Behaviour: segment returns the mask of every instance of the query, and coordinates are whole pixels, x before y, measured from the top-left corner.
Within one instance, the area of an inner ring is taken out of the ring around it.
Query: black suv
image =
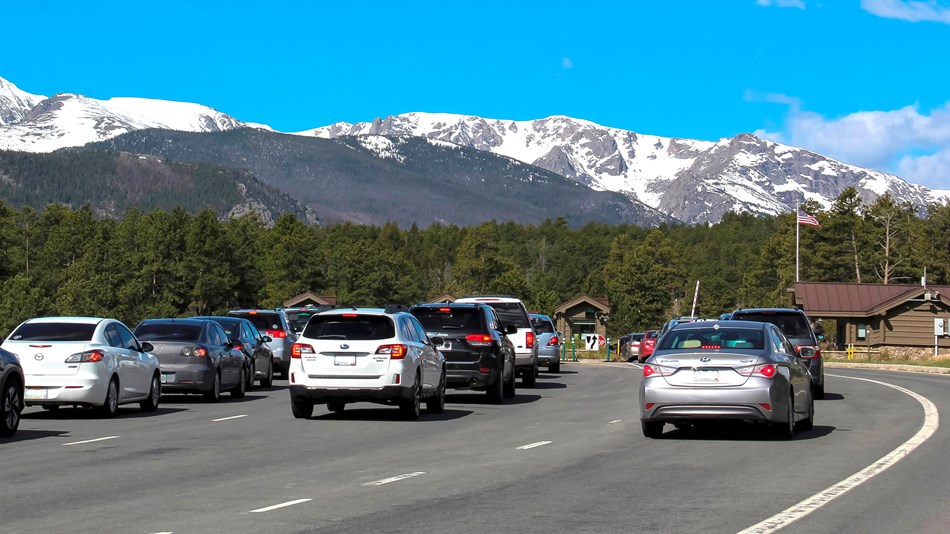
[[[443,344],[438,348],[445,358],[446,384],[448,388],[482,390],[486,391],[490,402],[500,404],[505,399],[515,395],[515,350],[493,309],[485,304],[435,304],[417,304],[409,310],[420,322],[430,338],[438,337],[443,339]]]
[[[735,320],[765,322],[774,324],[784,333],[808,367],[811,377],[814,399],[824,399],[824,380],[823,363],[817,336],[814,332],[809,319],[802,310],[791,308],[750,308],[736,310],[731,315],[731,319]]]

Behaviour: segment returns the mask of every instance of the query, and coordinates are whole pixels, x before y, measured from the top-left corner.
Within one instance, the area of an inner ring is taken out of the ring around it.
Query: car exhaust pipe
[[[473,387],[475,387],[477,383],[477,379],[475,378],[471,378],[470,382],[470,386]]]

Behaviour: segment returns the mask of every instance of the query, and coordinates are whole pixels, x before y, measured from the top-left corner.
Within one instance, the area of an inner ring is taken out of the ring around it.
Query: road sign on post
[[[598,349],[599,339],[603,338],[595,334],[587,333],[589,334],[584,334],[585,348],[588,351],[593,351]]]

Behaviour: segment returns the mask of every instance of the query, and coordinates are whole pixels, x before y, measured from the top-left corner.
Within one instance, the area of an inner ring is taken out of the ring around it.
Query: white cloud
[[[569,57],[563,57],[561,62],[562,64],[562,68],[566,69],[570,69],[573,68],[573,63]]]
[[[756,4],[760,6],[767,7],[773,6],[785,8],[786,7],[792,7],[801,9],[805,9],[805,4],[803,0],[756,0]]]
[[[847,163],[898,174],[909,181],[943,189],[950,189],[950,101],[944,106],[922,114],[915,105],[889,111],[860,111],[838,118],[828,119],[816,113],[792,109],[782,132],[757,131],[755,135],[778,142],[802,147]]]
[[[795,109],[801,108],[801,99],[780,93],[765,93],[750,89],[746,89],[743,94],[744,100],[751,102],[764,102],[782,104],[790,106]]]
[[[881,17],[897,19],[911,22],[930,21],[950,24],[950,6],[942,6],[935,1],[897,0],[861,0],[861,7],[868,12]]]

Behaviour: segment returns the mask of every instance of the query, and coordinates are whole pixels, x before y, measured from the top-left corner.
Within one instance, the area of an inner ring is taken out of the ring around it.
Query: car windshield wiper
[[[458,325],[444,325],[443,324],[442,329],[447,330],[459,330],[464,329],[464,326]]]
[[[343,335],[320,335],[322,336],[317,336],[316,339],[340,339],[345,340],[347,336]]]

